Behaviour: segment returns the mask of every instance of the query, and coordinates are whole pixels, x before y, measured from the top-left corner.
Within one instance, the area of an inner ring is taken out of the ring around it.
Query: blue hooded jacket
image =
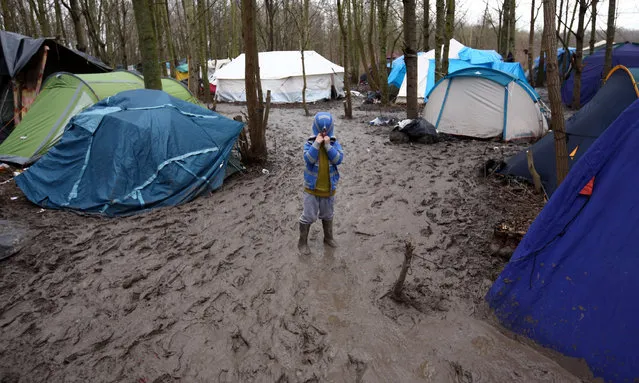
[[[306,165],[304,175],[305,187],[311,190],[315,189],[319,168],[319,156],[320,144],[314,141],[317,136],[322,130],[326,129],[326,133],[330,138],[330,145],[324,148],[326,149],[330,165],[329,171],[331,187],[332,192],[336,189],[339,179],[339,174],[337,166],[343,161],[343,151],[341,146],[334,135],[334,129],[333,118],[331,114],[327,112],[319,112],[315,115],[312,128],[314,135],[307,140],[304,145],[304,157]]]

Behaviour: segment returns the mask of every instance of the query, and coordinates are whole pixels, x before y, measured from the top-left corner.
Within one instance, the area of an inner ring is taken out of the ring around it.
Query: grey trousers
[[[318,197],[305,192],[303,194],[303,212],[299,220],[301,224],[313,224],[318,218],[322,220],[332,220],[334,213],[334,203],[335,197]]]

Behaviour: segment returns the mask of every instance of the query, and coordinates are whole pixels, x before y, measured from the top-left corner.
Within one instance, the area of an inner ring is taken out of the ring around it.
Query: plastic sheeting
[[[59,143],[35,164],[16,178],[16,182],[30,201],[46,208],[69,209],[112,216],[131,214],[156,207],[177,205],[191,200],[207,190],[215,190],[221,186],[225,175],[229,155],[244,124],[198,106],[173,97],[161,91],[147,90],[124,91],[101,101],[73,118]]]
[[[638,181],[636,170],[639,166],[639,101],[634,101],[596,141],[576,164],[533,223],[504,270],[491,288],[486,298],[501,323],[512,331],[526,336],[543,346],[551,348],[571,357],[582,358],[587,362],[595,377],[601,377],[607,382],[636,382],[639,378],[639,328],[636,324],[639,313],[639,301],[636,297],[639,287],[637,250],[639,246],[639,200],[637,196]]]

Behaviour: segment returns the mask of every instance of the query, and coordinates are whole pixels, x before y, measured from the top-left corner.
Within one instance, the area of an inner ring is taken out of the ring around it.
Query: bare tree
[[[615,34],[616,27],[615,23],[616,7],[616,0],[609,0],[608,20],[607,25],[606,42],[606,46],[604,68],[603,74],[604,78],[606,77],[612,68],[612,52]]]
[[[430,41],[429,43],[430,37],[430,0],[424,0],[423,3],[423,48],[424,52],[428,52],[430,49]]]
[[[387,59],[387,45],[388,33],[387,29],[390,0],[378,0],[378,22],[379,30],[378,28],[379,51],[379,65],[378,70],[379,72],[378,81],[380,88],[382,99],[382,103],[386,106],[389,102],[389,96],[388,75],[386,67]]]
[[[436,20],[435,43],[435,78],[437,82],[440,79],[444,76],[442,68],[442,49],[444,42],[445,14],[445,0],[436,0]]]
[[[597,29],[596,27],[597,17],[597,7],[599,0],[591,0],[591,31],[589,45],[589,54],[593,54],[595,49]]]
[[[547,73],[549,97],[551,106],[551,127],[554,133],[557,173],[557,185],[561,184],[565,178],[568,172],[568,159],[566,141],[565,126],[560,91],[560,80],[558,68],[557,55],[551,53],[557,51],[557,36],[555,32],[556,28],[555,22],[556,16],[555,10],[556,6],[555,0],[543,0],[544,14],[544,31],[549,53],[547,59]]]
[[[5,30],[10,31],[16,31],[15,19],[12,15],[11,9],[11,5],[9,0],[0,0],[0,4],[2,12],[3,20],[3,26]]]
[[[73,23],[75,33],[76,41],[76,49],[82,52],[86,52],[88,47],[87,38],[85,30],[82,24],[82,12],[79,5],[78,0],[68,0],[68,4],[63,0],[62,3],[69,12],[71,18]]]
[[[344,23],[345,13],[346,13],[341,4],[340,0],[337,0],[338,23],[339,22],[343,51],[344,79],[344,85],[346,96],[346,100],[344,105],[345,113],[345,117],[348,119],[352,119],[352,107],[350,87],[350,82],[351,82],[349,70],[349,60],[350,54],[348,33]],[[350,0],[345,0],[347,4]]]
[[[242,10],[241,14],[242,20],[242,33],[245,49],[245,84],[248,115],[250,146],[247,157],[243,159],[247,162],[261,162],[266,160],[267,155],[266,136],[264,116],[264,107],[259,72],[259,57],[258,53],[255,29],[256,21],[256,7],[255,0],[241,0]]]
[[[149,0],[133,0],[133,5],[136,22],[140,50],[141,54],[145,88],[162,90],[162,86],[159,66],[157,65],[158,61],[157,43],[153,26],[152,16],[148,9],[151,9]]]
[[[585,16],[590,6],[589,0],[578,0],[579,6],[578,26],[575,35],[576,40],[575,61],[574,59],[575,64],[574,71],[575,71],[574,80],[573,97],[572,104],[573,108],[581,108],[581,102],[580,98],[581,88],[581,81],[583,69],[583,53],[585,30]]]
[[[417,63],[416,40],[416,21],[415,8],[416,10],[415,0],[402,0],[404,7],[404,18],[403,22],[404,28],[404,58],[406,66],[407,96],[407,118],[415,120],[418,116],[417,89]]]
[[[303,108],[306,116],[310,116],[310,115],[306,101],[306,94],[307,86],[306,69],[305,58],[304,54],[308,43],[309,35],[309,6],[310,0],[303,0],[302,20],[302,24],[300,28],[300,45],[301,59],[303,78],[302,100],[303,104]]]
[[[441,72],[443,77],[448,74],[449,68],[449,57],[450,41],[453,37],[454,29],[455,4],[455,0],[446,0],[446,13],[445,30],[444,45],[442,57],[442,67]]]
[[[536,1],[532,0],[531,7],[531,14],[528,45],[528,50],[527,55],[530,83],[533,87],[535,86],[533,70],[534,44],[535,30],[535,23],[538,16],[539,11],[539,7],[535,8],[536,6]],[[538,67],[538,71],[545,70],[541,67]]]

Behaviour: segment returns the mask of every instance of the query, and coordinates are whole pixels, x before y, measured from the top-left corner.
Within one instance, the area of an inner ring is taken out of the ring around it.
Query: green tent
[[[71,117],[102,99],[112,96],[122,91],[136,89],[144,89],[144,83],[141,77],[132,73],[124,71],[117,71],[108,73],[94,74],[82,74],[78,75],[62,72],[50,75],[44,83],[41,91],[20,123],[6,139],[0,145],[0,162],[6,162],[22,165],[31,164],[57,143]],[[175,80],[168,78],[162,79],[163,90],[173,96],[192,103],[198,103],[191,93],[181,84]]]

